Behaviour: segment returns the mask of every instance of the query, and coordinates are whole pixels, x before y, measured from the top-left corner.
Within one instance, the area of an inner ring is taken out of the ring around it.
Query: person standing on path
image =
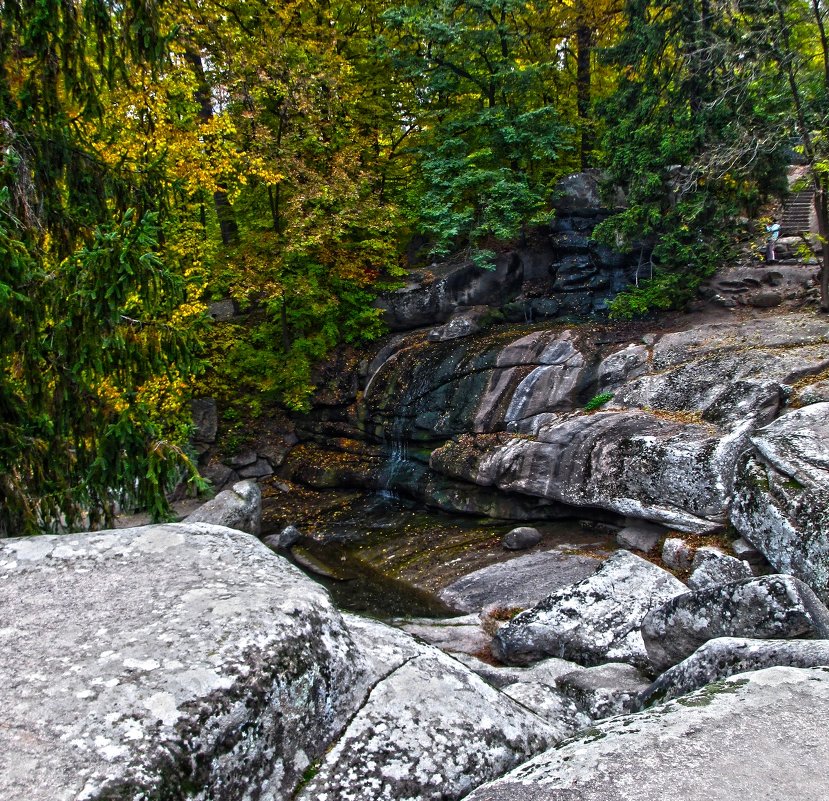
[[[768,235],[766,257],[766,262],[771,263],[776,261],[775,248],[778,239],[779,239],[781,228],[777,218],[773,218],[770,224],[765,227]]]

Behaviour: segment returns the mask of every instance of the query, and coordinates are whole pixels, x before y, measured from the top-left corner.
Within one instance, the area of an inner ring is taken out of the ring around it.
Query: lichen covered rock
[[[468,801],[573,801],[590,798],[599,801],[658,801],[733,801],[737,799],[797,799],[801,801],[824,801],[829,795],[829,773],[825,770],[829,754],[829,739],[825,734],[825,711],[829,702],[829,669],[772,668],[734,677],[648,711],[599,722],[568,743],[545,752],[500,779],[474,791]]]
[[[751,437],[757,452],[745,460],[738,471],[731,517],[732,524],[746,540],[760,550],[777,571],[795,575],[807,583],[825,602],[829,602],[829,403],[817,403],[787,413]]]
[[[646,669],[651,665],[638,627],[650,610],[660,607],[672,598],[688,591],[685,585],[666,571],[627,551],[618,551],[605,561],[594,575],[574,585],[557,590],[532,609],[519,615],[497,632],[492,645],[493,654],[505,663],[526,664],[548,656],[562,657],[589,666],[615,661],[628,663]]]
[[[691,589],[696,590],[741,580],[752,576],[752,572],[748,563],[727,555],[714,547],[705,546],[700,548],[695,552],[692,563],[692,572],[688,579],[688,585]]]
[[[769,640],[723,637],[707,641],[689,657],[661,674],[638,698],[636,705],[640,707],[682,696],[706,685],[742,673],[773,667],[786,667],[809,668],[829,665],[829,640]]]
[[[56,797],[93,799],[209,797],[221,801],[246,797],[249,787],[261,787],[262,797],[287,798],[304,770],[340,732],[367,692],[367,664],[325,592],[247,533],[195,522],[91,533],[0,541],[0,605],[14,611],[0,631],[0,681],[4,726],[0,795],[5,801],[51,801]]]
[[[460,799],[481,782],[494,778],[556,741],[555,731],[541,718],[493,688],[450,657],[425,646],[420,654],[406,661],[378,684],[350,723],[346,731],[322,761],[315,775],[298,796],[298,801],[338,801],[349,798],[367,801],[394,801],[398,799],[441,800]]]
[[[646,676],[632,665],[618,663],[609,664],[588,668],[564,675],[557,680],[557,686],[566,698],[571,699],[579,710],[584,712],[592,721],[632,711],[637,707],[639,697],[650,684]]]
[[[648,614],[642,622],[641,632],[647,652],[657,670],[662,671],[688,657],[707,640],[719,637],[745,637],[762,639],[829,638],[829,612],[807,585],[790,576],[772,575],[746,579],[728,584],[709,587],[676,597]]]

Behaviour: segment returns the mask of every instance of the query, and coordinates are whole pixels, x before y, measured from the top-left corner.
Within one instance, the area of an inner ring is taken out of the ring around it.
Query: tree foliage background
[[[734,218],[777,190],[793,148],[809,163],[823,236],[827,234],[829,71],[825,0],[291,0],[273,5],[254,0],[144,1],[12,0],[0,6],[0,535],[107,522],[117,503],[139,503],[161,518],[168,512],[164,492],[179,480],[197,480],[186,449],[189,433],[188,397],[195,389],[253,413],[270,403],[302,411],[314,389],[313,366],[338,344],[370,341],[384,331],[373,298],[405,274],[407,245],[416,238],[426,260],[462,251],[484,267],[495,249],[551,218],[551,189],[562,175],[595,165],[626,190],[629,205],[598,232],[611,245],[642,250],[649,276],[617,299],[612,311],[621,317],[681,306],[727,254]],[[210,326],[204,316],[206,302],[229,296],[249,315],[245,325]],[[823,307],[829,305],[823,269]]]

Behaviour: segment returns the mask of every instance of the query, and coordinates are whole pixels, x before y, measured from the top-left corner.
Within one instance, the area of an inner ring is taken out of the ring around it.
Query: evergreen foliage
[[[27,4],[3,4],[0,44],[0,132],[3,157],[0,178],[0,534],[22,534],[50,528],[70,528],[111,519],[115,500],[140,503],[160,518],[168,512],[164,492],[184,471],[196,475],[181,446],[187,441],[188,425],[179,400],[192,367],[192,314],[182,307],[187,289],[180,273],[161,255],[162,211],[166,204],[151,174],[113,169],[99,158],[88,132],[105,118],[104,97],[134,73],[150,76],[168,55],[152,6],[127,3],[116,15],[108,4],[89,3],[85,7],[39,0]]]

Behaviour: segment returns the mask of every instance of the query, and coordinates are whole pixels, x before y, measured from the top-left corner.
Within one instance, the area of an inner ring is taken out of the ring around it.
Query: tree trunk
[[[219,184],[219,189],[213,194],[214,204],[220,228],[222,243],[226,246],[235,245],[239,243],[239,230],[234,211],[227,197],[225,185]]]
[[[579,2],[577,7],[578,25],[576,32],[576,56],[577,114],[581,130],[580,154],[582,171],[591,166],[591,155],[593,148],[593,133],[590,126],[590,108],[592,93],[592,83],[591,60],[593,41],[593,32],[586,20],[583,2]]]
[[[287,307],[287,303],[285,295],[283,293],[280,318],[281,316],[282,341],[283,349],[286,353],[290,348],[290,339],[288,326]]]
[[[818,231],[822,245],[820,279],[820,310],[825,313],[829,312],[829,255],[827,251],[829,247],[829,177],[814,175],[815,193],[815,202],[818,224]]]
[[[206,123],[213,119],[214,114],[211,98],[211,88],[207,80],[200,51],[193,44],[186,44],[185,49],[185,58],[191,66],[196,77],[196,89],[194,95],[196,101],[199,105],[199,117],[201,121]],[[219,182],[218,189],[213,194],[214,205],[219,223],[222,241],[225,246],[239,244],[239,229],[232,206],[227,197],[227,188]]]

